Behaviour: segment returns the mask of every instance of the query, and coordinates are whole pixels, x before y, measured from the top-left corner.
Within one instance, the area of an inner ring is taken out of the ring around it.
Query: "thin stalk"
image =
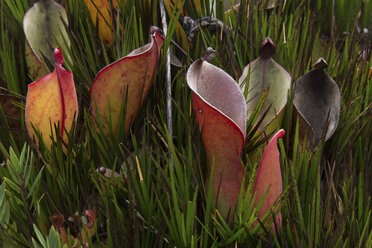
[[[332,7],[332,13],[331,28],[331,38],[333,38],[334,34],[335,18],[335,0],[333,0]]]
[[[169,45],[167,49],[167,54],[165,67],[166,77],[166,108],[167,122],[167,126],[170,138],[171,143],[173,139],[172,115],[172,102],[171,97],[172,99],[171,84],[171,78],[170,57],[170,52]],[[168,26],[167,24],[165,8],[164,4],[164,0],[160,0],[160,7],[162,22],[162,26],[165,37],[166,37],[167,33]],[[169,147],[168,152],[171,162],[172,169],[174,170],[173,156],[172,156],[170,148]]]

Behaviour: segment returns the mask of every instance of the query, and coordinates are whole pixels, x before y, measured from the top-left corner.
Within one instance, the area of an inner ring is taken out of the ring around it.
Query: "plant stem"
[[[170,54],[170,50],[168,45],[167,52],[166,63],[165,67],[166,75],[166,104],[167,124],[168,130],[171,142],[173,139],[172,116],[172,104],[171,100],[172,96],[171,87],[171,81]],[[167,34],[168,25],[167,25],[164,1],[162,0],[160,2],[160,7],[162,22],[162,26],[165,37]],[[172,156],[170,149],[168,151],[171,162],[172,169],[174,169],[173,157]]]

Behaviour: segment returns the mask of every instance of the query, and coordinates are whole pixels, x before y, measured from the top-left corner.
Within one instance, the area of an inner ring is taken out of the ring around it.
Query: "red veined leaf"
[[[243,170],[241,166],[240,159],[246,133],[246,105],[245,100],[237,83],[224,71],[206,61],[207,57],[211,57],[212,51],[206,53],[205,57],[194,62],[187,71],[187,81],[188,85],[192,91],[193,101],[193,105],[202,135],[203,142],[206,152],[209,171],[207,181],[208,183],[213,161],[214,161],[213,184],[213,197],[215,203],[217,199],[216,207],[226,219],[230,210],[231,215],[235,210],[243,179]]]
[[[261,219],[267,211],[271,208],[273,204],[278,198],[282,192],[282,179],[280,166],[279,153],[277,146],[277,142],[278,138],[282,138],[284,135],[284,130],[282,129],[276,133],[270,141],[264,152],[262,159],[259,165],[253,189],[252,198],[255,193],[255,200],[254,205],[255,208],[268,189],[268,192],[259,210],[258,214],[258,218]],[[275,213],[276,217],[277,224],[281,227],[281,222],[282,218],[280,212]],[[274,222],[271,226],[274,231]]]
[[[65,130],[70,131],[78,113],[78,108],[77,97],[72,73],[68,72],[62,67],[63,57],[60,49],[56,48],[54,53],[55,61],[55,68],[53,72],[28,85],[28,90],[26,98],[25,117],[27,130],[30,136],[36,138],[36,135],[33,126],[38,129],[42,136],[43,141],[47,147],[50,147],[52,143],[51,136],[55,137],[60,136],[64,142],[68,142]],[[59,125],[60,133],[58,134],[55,133],[54,125]]]
[[[152,28],[151,35],[151,42],[131,52],[130,54],[107,66],[100,71],[94,80],[90,89],[92,112],[96,119],[98,111],[106,137],[110,134],[109,121],[109,116],[111,119],[112,128],[114,135],[116,135],[119,123],[120,113],[123,101],[127,93],[127,101],[125,121],[125,133],[127,133],[135,118],[138,108],[143,101],[148,92],[154,75],[156,70],[161,47],[165,39],[157,32],[158,28]]]

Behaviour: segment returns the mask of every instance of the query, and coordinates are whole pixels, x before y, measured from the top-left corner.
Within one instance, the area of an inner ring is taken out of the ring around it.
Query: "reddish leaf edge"
[[[268,150],[271,146],[276,146],[277,144],[277,140],[280,138],[284,137],[285,132],[284,129],[280,129],[272,138],[268,144],[265,150],[259,165],[256,177],[257,178],[261,170],[262,160],[263,162],[266,156],[267,156]],[[251,199],[252,199],[256,190],[257,184],[257,180],[255,180],[255,181],[252,192]]]
[[[206,99],[202,97],[194,87],[189,83],[191,80],[189,78],[188,72],[186,76],[187,78],[187,82],[188,86],[191,90],[193,94],[198,97],[208,106],[212,109],[216,111],[221,114],[222,118],[224,118],[228,120],[228,122],[230,122],[235,130],[237,130],[240,135],[242,140],[242,144],[244,145],[244,141],[246,136],[246,130],[243,131],[236,122],[220,110],[216,107],[209,103]],[[201,62],[199,63],[206,61],[206,60],[202,58],[193,63],[188,70],[189,71],[191,71],[193,66],[196,66],[196,62]],[[215,68],[217,69],[225,73],[227,73],[218,67]],[[233,81],[235,82],[236,81],[232,78]],[[198,111],[196,108],[195,111]]]
[[[217,108],[210,104],[202,97],[190,87],[195,98],[199,98],[204,104],[205,102],[206,107],[211,109],[211,111],[215,111],[219,113],[221,116],[221,118],[223,118],[227,120],[229,124],[229,126],[233,128],[236,132],[240,134],[239,136],[241,137],[241,146],[238,153],[240,155],[242,154],[242,150],[244,146],[245,137],[239,126],[229,117]],[[204,111],[208,111],[205,109],[203,109],[199,108],[199,104],[198,106],[195,106],[195,102],[198,100],[196,99],[194,100],[193,101],[194,111],[197,112],[200,110]],[[202,128],[204,124],[205,123],[200,123],[201,127]]]
[[[66,116],[65,107],[65,101],[62,87],[62,83],[60,79],[61,77],[61,73],[64,68],[62,67],[63,61],[63,56],[61,51],[59,47],[57,47],[54,51],[55,66],[55,70],[56,70],[59,88],[62,101],[62,116],[60,133],[60,137],[62,138],[64,133],[64,129]]]
[[[55,67],[54,71],[48,74],[28,85],[29,89],[34,87],[37,83],[45,78],[51,76],[49,75],[56,71],[59,88],[59,92],[61,96],[62,102],[62,112],[60,128],[60,137],[62,138],[64,134],[64,127],[66,115],[65,110],[65,101],[62,86],[62,82],[60,81],[61,73],[65,73],[71,75],[72,73],[66,70],[62,67],[63,61],[64,61],[61,49],[57,46],[54,51]]]
[[[146,44],[143,46],[134,50],[125,56],[108,65],[104,67],[99,71],[92,84],[89,91],[91,98],[91,103],[92,101],[92,90],[95,85],[96,79],[100,77],[101,73],[103,73],[106,69],[119,63],[123,61],[128,60],[134,59],[143,55],[144,54],[148,53],[153,47],[155,44],[157,56],[159,59],[159,46],[156,41],[158,38],[164,41],[166,39],[159,33],[160,29],[156,27],[151,27],[150,30],[151,42]],[[139,51],[144,47],[148,46],[144,51],[138,52]],[[152,80],[154,78],[151,78],[151,82]]]

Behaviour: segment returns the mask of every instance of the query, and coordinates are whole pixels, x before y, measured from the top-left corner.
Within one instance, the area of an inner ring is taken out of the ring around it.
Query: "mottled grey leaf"
[[[64,22],[68,25],[68,18],[65,9],[57,3],[51,0],[40,0],[33,5],[26,13],[23,20],[23,27],[26,39],[26,41],[34,54],[41,62],[44,56],[45,57],[52,62],[54,61],[53,55],[53,51],[57,44],[56,39],[62,47],[65,45],[64,40],[65,39],[69,47],[70,44],[67,33],[63,23]]]
[[[325,141],[329,139],[335,131],[338,125],[340,111],[341,97],[339,88],[335,82],[324,70],[326,66],[324,59],[320,59],[314,67],[314,69],[297,79],[294,89],[293,103],[298,113],[304,120],[303,124],[307,123],[311,129],[312,133],[305,131],[303,135],[307,135],[313,147],[316,147],[321,139],[328,119],[328,128],[325,137]],[[308,130],[308,127],[301,127],[299,129]]]

